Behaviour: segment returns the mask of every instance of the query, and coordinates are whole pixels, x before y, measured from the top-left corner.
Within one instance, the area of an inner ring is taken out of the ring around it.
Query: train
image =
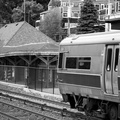
[[[91,116],[99,117],[100,118],[112,120],[116,120],[120,118],[120,51],[120,31],[118,30],[119,31],[114,31],[95,33],[85,34],[75,35],[67,37],[60,42],[59,48],[58,65],[57,69],[58,79],[58,86],[64,102],[69,102],[71,108],[76,109],[79,111],[84,111],[86,115]]]

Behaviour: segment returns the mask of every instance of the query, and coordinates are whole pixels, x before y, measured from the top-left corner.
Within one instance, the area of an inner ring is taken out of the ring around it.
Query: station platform
[[[54,101],[62,101],[63,100],[61,95],[52,94],[38,91],[36,90],[30,89],[28,88],[24,85],[17,84],[4,82],[0,81],[0,90],[5,90],[18,93],[22,93],[33,96],[47,99]],[[49,88],[48,88],[49,90],[51,89]]]

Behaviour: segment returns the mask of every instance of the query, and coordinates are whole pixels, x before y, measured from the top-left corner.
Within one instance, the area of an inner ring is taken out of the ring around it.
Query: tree
[[[36,0],[36,2],[42,4],[45,11],[48,9],[48,2],[49,4],[50,0]]]
[[[9,2],[6,1],[8,0],[0,0],[0,23],[3,24],[9,23],[12,22],[11,13],[12,15],[12,10]]]
[[[61,3],[61,1],[59,0],[52,0],[49,2],[49,6],[52,6],[53,8],[56,7],[60,7]]]
[[[22,8],[20,7],[24,5],[24,3],[23,5],[24,0],[0,0],[0,25],[3,24],[3,25],[6,24],[13,22],[15,22],[20,21],[24,19],[23,15],[24,13]],[[41,11],[46,10],[47,10],[47,6],[50,0],[27,0],[25,1],[36,1],[36,5],[37,5],[35,9],[34,7],[34,11],[36,8],[40,8],[43,10]],[[29,20],[30,20],[30,22],[32,25],[31,21],[34,23],[34,19],[35,21],[37,17],[37,19],[39,18],[39,14],[33,14],[30,12],[28,13],[30,14],[26,13],[26,20]],[[40,14],[41,9],[40,11],[37,9]],[[28,18],[29,15],[29,19]],[[29,4],[28,2],[26,4],[28,3]],[[31,16],[32,15],[32,18]]]
[[[100,31],[99,27],[94,27],[98,25],[98,12],[92,1],[93,0],[85,0],[81,9],[81,13],[80,18],[78,21],[77,34],[83,34],[96,32]]]
[[[60,9],[59,8],[55,8],[51,10],[50,9],[49,13],[46,14],[45,17],[44,21],[41,21],[40,24],[40,31],[41,31],[54,40],[56,40],[57,35],[58,36],[61,36],[62,31],[61,22],[62,21]]]
[[[38,18],[39,20],[40,12],[44,11],[43,10],[43,6],[42,5],[38,3],[38,4],[34,1],[29,0],[31,1],[26,0],[25,5],[25,21],[26,21],[32,25],[35,26],[35,22]],[[13,9],[13,12],[12,17],[14,22],[19,22],[24,20],[24,3],[22,3],[22,5],[17,7]]]

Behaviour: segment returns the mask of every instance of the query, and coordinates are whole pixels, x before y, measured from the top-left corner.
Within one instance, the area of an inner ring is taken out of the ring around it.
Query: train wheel
[[[112,120],[117,120],[118,116],[117,106],[113,104],[111,105],[110,106],[109,111],[108,116],[109,114],[109,119]]]

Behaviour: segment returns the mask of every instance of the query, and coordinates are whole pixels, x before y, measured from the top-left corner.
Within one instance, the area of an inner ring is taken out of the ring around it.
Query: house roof
[[[118,21],[119,23],[120,19],[120,18],[113,18],[111,19],[106,19],[105,21],[106,23],[110,23]]]
[[[93,0],[93,2],[101,4],[108,4],[108,0]],[[72,3],[78,2],[76,3],[80,2],[78,3],[83,3],[85,1],[83,0],[70,0],[71,4]],[[69,2],[69,0],[61,0],[61,2]],[[115,2],[115,0],[110,0],[111,3]],[[51,1],[52,1],[53,0],[51,0]]]
[[[37,30],[32,26],[26,22],[21,22],[17,23],[14,23],[5,25],[5,26],[0,29],[0,57],[10,56],[14,56],[28,54],[28,55],[33,54],[41,54],[41,53],[46,55],[51,54],[58,54],[58,44],[53,40],[41,32]]]

